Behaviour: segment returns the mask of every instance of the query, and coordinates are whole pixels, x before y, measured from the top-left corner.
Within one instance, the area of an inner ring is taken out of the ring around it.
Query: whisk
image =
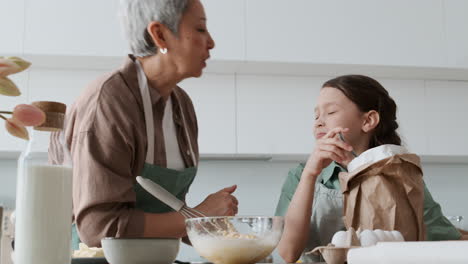
[[[162,202],[183,215],[186,219],[193,218],[207,217],[206,215],[199,211],[193,208],[188,207],[184,202],[180,200],[172,194],[159,185],[152,181],[141,176],[137,176],[136,179],[139,184],[147,191]],[[221,227],[215,220],[209,219],[207,220],[214,228],[215,232],[222,232],[225,228]],[[213,234],[211,231],[203,227],[208,234]],[[233,228],[229,222],[227,222],[227,226]]]
[[[206,215],[197,210],[193,208],[188,207],[184,202],[180,200],[162,187],[154,182],[148,179],[144,178],[140,176],[137,176],[136,179],[139,184],[147,191],[162,202],[183,215],[186,219],[190,218],[207,217]]]

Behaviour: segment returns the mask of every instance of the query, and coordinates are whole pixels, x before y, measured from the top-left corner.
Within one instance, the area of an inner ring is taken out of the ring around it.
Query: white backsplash
[[[188,206],[195,206],[202,201],[209,194],[236,183],[238,187],[235,194],[239,201],[239,215],[273,215],[275,210],[282,186],[289,169],[297,166],[297,162],[240,161],[202,161],[195,181],[187,197]],[[467,190],[468,186],[468,164],[424,164],[425,180],[435,200],[441,204],[444,214],[454,216],[460,215],[468,218]],[[0,160],[1,175],[0,194],[0,203],[13,208],[16,186],[16,160]],[[183,260],[200,260],[199,256],[191,247],[183,245],[180,252],[178,259]],[[468,219],[463,222],[464,229],[468,229]],[[280,261],[275,253],[275,261]]]

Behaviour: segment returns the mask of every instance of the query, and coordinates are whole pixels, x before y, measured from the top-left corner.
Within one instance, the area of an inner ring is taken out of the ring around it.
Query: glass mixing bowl
[[[186,220],[186,226],[188,235],[191,242],[196,251],[203,257],[216,264],[248,264],[255,263],[265,258],[275,249],[279,242],[283,231],[284,223],[283,217],[205,217],[203,218],[194,218]]]

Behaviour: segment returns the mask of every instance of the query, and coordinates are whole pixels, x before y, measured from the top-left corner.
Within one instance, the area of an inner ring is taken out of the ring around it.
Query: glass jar
[[[15,250],[15,264],[63,264],[71,262],[71,236],[72,214],[72,168],[70,162],[68,149],[64,146],[63,133],[57,133],[53,135],[62,135],[54,147],[58,144],[67,158],[63,165],[49,165],[47,152],[52,133],[59,132],[63,129],[64,118],[66,106],[60,103],[52,102],[36,102],[32,104],[38,107],[46,113],[46,122],[38,127],[34,127],[31,139],[28,143],[26,149],[21,155],[18,162],[18,175],[16,203]]]

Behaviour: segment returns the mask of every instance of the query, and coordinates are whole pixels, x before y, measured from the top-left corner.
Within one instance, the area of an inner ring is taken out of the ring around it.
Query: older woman
[[[74,208],[73,247],[77,247],[80,240],[90,246],[99,246],[102,237],[186,237],[184,217],[166,206],[143,190],[135,181],[136,176],[141,175],[159,184],[180,199],[184,199],[196,174],[199,155],[197,140],[197,123],[194,108],[189,97],[177,84],[188,77],[200,77],[206,61],[210,56],[210,50],[214,48],[214,42],[207,29],[204,8],[199,0],[121,0],[122,23],[132,51],[121,68],[94,81],[76,101],[69,111],[65,135],[70,148],[74,166],[73,181],[73,204]],[[237,200],[232,194],[237,186],[232,186],[210,195],[196,208],[205,214],[225,216],[237,214]],[[63,155],[51,145],[51,160],[57,163],[63,159]]]

